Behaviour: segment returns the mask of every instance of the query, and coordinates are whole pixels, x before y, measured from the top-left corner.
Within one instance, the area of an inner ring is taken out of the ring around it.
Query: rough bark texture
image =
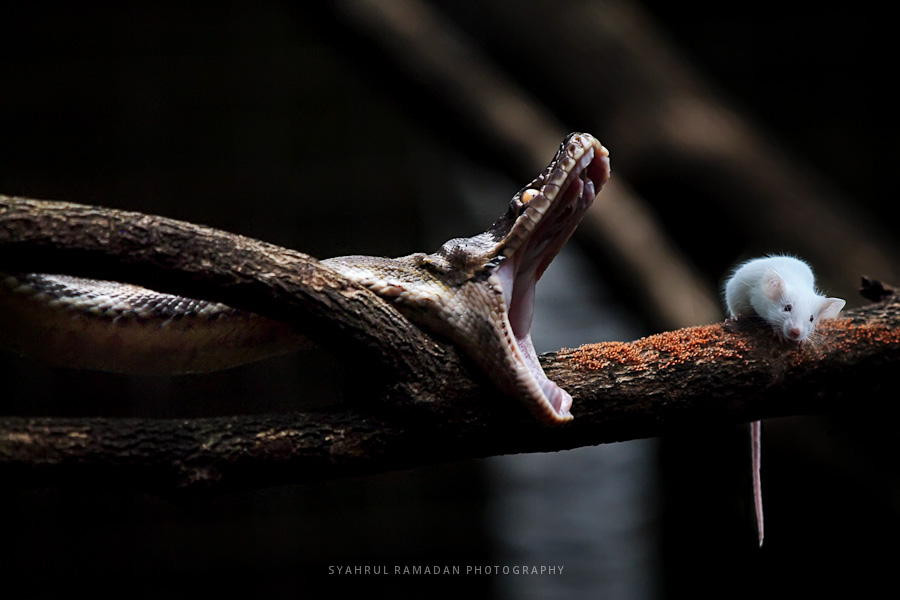
[[[375,385],[350,408],[325,412],[177,420],[84,418],[74,419],[5,417],[0,420],[0,475],[5,483],[103,482],[157,489],[208,486],[246,487],[303,481],[427,464],[437,461],[532,451],[548,451],[656,435],[688,423],[725,424],[781,415],[824,412],[836,407],[857,411],[875,409],[888,397],[890,374],[900,363],[900,299],[849,311],[843,319],[821,325],[817,342],[800,347],[783,343],[758,323],[708,325],[663,333],[629,343],[601,343],[541,356],[547,374],[573,394],[575,422],[559,428],[537,424],[521,407],[471,378],[452,349],[433,341],[375,296],[347,282],[305,255],[238,236],[162,218],[82,206],[0,197],[0,268],[47,269],[76,274],[115,277],[218,300],[307,325],[313,323],[320,336],[330,332],[390,371],[390,383]]]

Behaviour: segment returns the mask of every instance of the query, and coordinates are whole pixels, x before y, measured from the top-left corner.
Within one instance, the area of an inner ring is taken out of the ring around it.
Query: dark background
[[[337,17],[330,4],[268,3],[184,7],[177,3],[20,4],[0,11],[0,193],[140,210],[209,225],[302,250],[319,257],[356,253],[392,256],[434,248],[444,239],[486,226],[460,213],[459,191],[489,178],[501,192],[484,211],[499,213],[514,190],[533,177],[488,151],[465,121],[454,115],[363,36]],[[20,579],[38,596],[57,596],[70,589],[109,589],[134,597],[259,593],[299,596],[318,586],[485,597],[516,594],[494,578],[328,579],[326,565],[363,562],[492,563],[509,556],[498,545],[489,505],[496,463],[459,463],[359,479],[239,493],[159,496],[118,489],[4,489],[0,500],[1,570],[5,582]],[[706,592],[729,598],[791,587],[808,595],[891,584],[900,507],[892,415],[849,414],[766,422],[765,473],[768,542],[760,552],[754,547],[745,429],[680,432],[643,448],[653,473],[652,510],[645,529],[631,531],[635,544],[652,544],[654,558],[644,586],[611,588],[601,560],[595,573],[575,573],[548,596],[615,588],[615,597],[682,597]],[[766,2],[740,11],[655,2],[643,5],[651,19],[726,101],[756,124],[766,139],[828,182],[875,226],[890,232],[886,211],[893,207],[897,153],[894,100],[887,88],[895,65],[892,24],[885,16],[841,7],[807,9]],[[4,415],[96,415],[178,417],[290,410],[300,389],[340,397],[342,366],[291,356],[206,377],[138,378],[54,369],[3,353],[0,358]],[[691,215],[678,208],[692,190],[655,170],[617,164],[707,280],[715,286],[738,255],[768,242],[749,238],[710,207],[690,203]],[[500,46],[483,24],[477,4],[438,3],[434,6],[547,107],[569,130],[592,120],[523,74],[515,46]],[[623,316],[605,335],[636,337],[653,331],[653,319],[613,282],[603,297],[604,310]],[[543,560],[563,564],[587,549],[562,547]],[[521,44],[546,43],[536,22],[521,34]],[[594,277],[616,282],[599,261]],[[592,130],[615,154],[617,141]],[[585,78],[603,63],[584,64]],[[602,474],[596,485],[616,485]]]

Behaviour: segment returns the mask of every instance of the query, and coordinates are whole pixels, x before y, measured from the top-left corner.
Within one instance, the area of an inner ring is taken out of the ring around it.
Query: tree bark
[[[306,255],[251,239],[169,219],[79,205],[0,197],[0,269],[41,270],[118,279],[211,299],[311,327],[321,339],[336,341],[389,371],[385,386],[375,382],[346,408],[331,411],[192,419],[0,418],[0,477],[7,484],[102,483],[163,490],[179,487],[249,487],[291,483],[507,453],[557,450],[663,434],[689,424],[725,424],[790,414],[819,413],[834,409],[864,411],[881,409],[892,373],[900,364],[900,300],[893,294],[884,302],[846,312],[843,318],[820,325],[817,342],[798,346],[778,341],[767,327],[755,322],[727,323],[676,330],[630,342],[606,342],[540,356],[547,375],[573,394],[575,422],[558,428],[537,424],[520,406],[468,372],[454,349],[428,337],[376,296],[337,275]]]

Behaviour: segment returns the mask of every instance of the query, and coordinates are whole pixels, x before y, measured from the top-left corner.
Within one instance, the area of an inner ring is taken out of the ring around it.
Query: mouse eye
[[[813,322],[814,318],[814,315],[811,315],[809,319],[810,322]]]
[[[792,305],[790,304],[786,304],[784,307],[784,311],[788,312],[792,311]]]

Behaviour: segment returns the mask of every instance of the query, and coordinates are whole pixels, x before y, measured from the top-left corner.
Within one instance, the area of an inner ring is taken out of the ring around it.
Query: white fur
[[[796,342],[803,342],[813,333],[820,320],[835,318],[846,303],[842,298],[827,298],[816,291],[813,272],[806,262],[790,256],[770,256],[747,261],[737,267],[725,285],[725,300],[730,316],[734,318],[756,314],[772,326],[775,331],[785,339]]]

